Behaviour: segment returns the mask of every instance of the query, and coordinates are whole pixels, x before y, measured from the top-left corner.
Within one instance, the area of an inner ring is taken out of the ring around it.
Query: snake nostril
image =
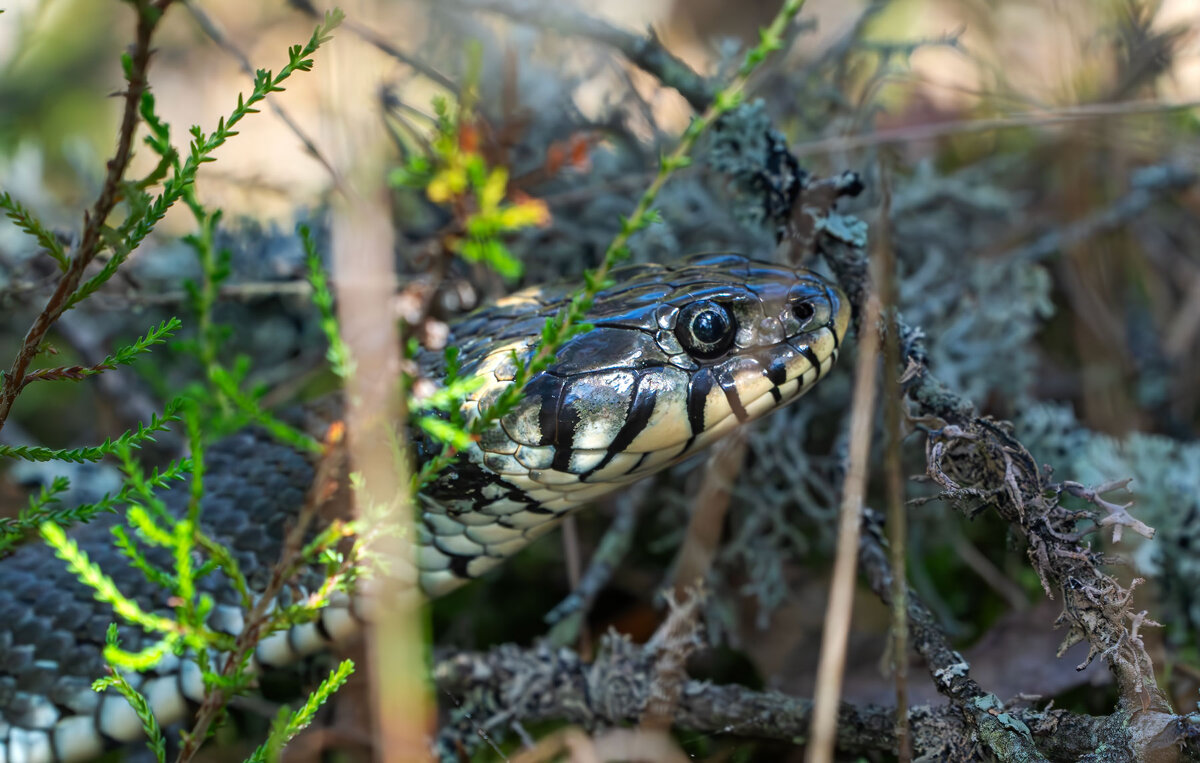
[[[814,306],[809,302],[805,301],[794,304],[792,308],[794,316],[802,323],[806,323],[814,317],[816,310]]]

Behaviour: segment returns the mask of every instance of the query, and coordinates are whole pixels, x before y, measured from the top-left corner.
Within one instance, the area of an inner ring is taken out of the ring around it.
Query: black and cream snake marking
[[[614,270],[615,285],[599,294],[587,318],[592,328],[564,344],[553,364],[526,384],[523,401],[422,492],[418,559],[421,588],[434,597],[482,574],[549,530],[576,508],[691,456],[734,428],[800,397],[831,369],[850,320],[847,300],[831,283],[808,271],[758,262],[737,254],[693,257],[670,266],[644,265]],[[141,739],[141,723],[119,694],[92,692],[91,681],[105,673],[102,651],[113,612],[77,581],[47,546],[30,543],[0,562],[0,763],[33,763],[88,760],[114,744]],[[209,535],[230,547],[253,588],[262,590],[283,542],[284,528],[295,515],[315,474],[307,457],[252,428],[220,441],[207,452],[202,524]],[[469,315],[452,328],[451,341],[461,348],[462,374],[481,375],[485,381],[463,404],[463,414],[472,417],[514,379],[513,352],[524,358],[535,350],[544,322],[573,292],[566,286],[526,290]],[[352,635],[360,626],[351,601],[338,601],[313,622],[267,637],[256,650],[255,668],[286,664]],[[204,696],[199,668],[187,659],[171,658],[133,680],[164,724],[183,720]],[[166,592],[132,568],[112,543],[110,516],[79,529],[74,537],[83,549],[147,610],[170,614]],[[229,581],[216,572],[198,581],[216,603],[208,622],[213,629],[236,634],[243,625],[238,599]],[[121,627],[122,646],[133,651],[153,641],[136,627]],[[162,494],[170,511],[182,511],[189,497],[187,484]],[[319,570],[309,570],[298,583],[301,592],[320,585]],[[171,569],[169,554],[147,547],[151,562]],[[430,354],[423,365],[436,374],[440,355]],[[433,446],[417,441],[418,458],[426,457]]]

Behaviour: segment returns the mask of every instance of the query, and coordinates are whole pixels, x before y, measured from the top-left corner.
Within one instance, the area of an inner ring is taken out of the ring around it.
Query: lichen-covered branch
[[[618,634],[608,634],[601,641],[598,659],[588,664],[573,650],[542,645],[526,648],[506,644],[486,652],[458,653],[435,664],[434,678],[439,690],[455,700],[454,724],[443,730],[442,745],[503,733],[514,722],[564,721],[589,730],[637,722],[649,701],[655,681],[656,649],[638,646]],[[811,722],[812,701],[772,691],[755,691],[744,687],[689,680],[682,685],[673,719],[674,727],[687,731],[790,743],[804,742]],[[1037,747],[1027,759],[1076,760],[1120,736],[1120,724],[1109,717],[1092,718],[1059,710],[1044,711],[1018,707],[992,716],[997,724],[1022,725]],[[962,761],[982,759],[975,733],[955,707],[911,707],[909,714],[915,754]],[[839,709],[837,748],[846,752],[895,751],[894,708],[843,703]],[[1115,755],[1096,759],[1115,763],[1132,759]]]
[[[934,616],[914,592],[909,591],[906,600],[910,639],[914,648],[924,659],[938,691],[948,697],[978,733],[982,741],[1002,760],[1045,760],[1044,756],[1037,750],[1029,727],[1016,719],[995,695],[984,691],[969,674],[969,665],[963,656],[951,647],[948,638],[936,621]],[[860,543],[859,558],[862,569],[872,589],[885,603],[892,605],[894,596],[893,573],[877,517],[869,511],[865,518],[866,527]]]
[[[1117,523],[1133,526],[1134,520],[1116,504],[1103,506],[1110,516],[1100,519],[1059,505],[1062,493],[1077,493],[1091,500],[1075,483],[1054,483],[1005,424],[979,416],[970,402],[943,384],[927,368],[922,331],[900,323],[907,396],[914,407],[913,417],[928,424],[927,457],[929,476],[944,489],[943,496],[969,515],[990,509],[1017,528],[1027,543],[1027,554],[1049,597],[1061,597],[1065,607],[1060,622],[1069,626],[1063,649],[1084,640],[1091,646],[1086,663],[1103,656],[1116,678],[1121,694],[1120,714],[1140,722],[1129,726],[1129,736],[1121,751],[1139,760],[1149,749],[1170,749],[1181,742],[1182,729],[1154,675],[1152,660],[1133,626],[1144,621],[1129,609],[1129,590],[1099,568],[1108,560],[1084,541],[1088,533],[1076,530],[1079,521],[1092,519],[1096,527]],[[852,292],[866,293],[862,254],[848,247],[836,246],[825,249],[835,269]],[[971,696],[978,687],[963,683],[956,691],[976,706],[983,697]],[[922,642],[920,622],[912,623],[917,642]],[[936,652],[933,643],[925,643],[926,651]],[[1151,531],[1138,522],[1138,531]]]
[[[1103,556],[1084,544],[1074,525],[1089,515],[1060,507],[1059,497],[1069,483],[1051,483],[1036,461],[1004,424],[979,416],[972,403],[940,382],[927,366],[923,331],[899,322],[906,396],[913,405],[912,417],[928,424],[927,456],[929,476],[945,490],[944,496],[969,513],[992,509],[1020,529],[1029,544],[1029,556],[1049,596],[1061,589],[1066,604],[1065,620],[1072,625],[1071,639],[1091,641],[1098,655],[1103,653],[1116,671],[1126,700],[1145,693],[1146,707],[1167,708],[1165,699],[1155,683],[1151,664],[1145,650],[1129,642],[1122,601],[1123,588],[1098,568]],[[866,293],[865,255],[837,242],[822,248],[851,296]]]

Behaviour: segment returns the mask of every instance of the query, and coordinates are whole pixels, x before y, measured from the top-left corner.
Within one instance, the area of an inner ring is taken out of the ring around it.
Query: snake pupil
[[[724,314],[711,310],[707,310],[697,314],[692,323],[692,331],[698,340],[707,344],[713,344],[719,341],[728,330],[728,319]]]
[[[704,300],[688,305],[682,309],[677,324],[676,334],[684,349],[695,358],[710,359],[718,357],[728,349],[736,332],[733,316],[727,308],[717,303]]]

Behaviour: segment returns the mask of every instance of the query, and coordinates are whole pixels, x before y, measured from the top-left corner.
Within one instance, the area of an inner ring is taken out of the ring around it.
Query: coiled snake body
[[[571,510],[689,457],[734,428],[798,398],[831,369],[850,320],[846,299],[834,286],[810,272],[723,254],[691,258],[671,266],[637,266],[614,271],[615,286],[599,294],[587,318],[592,328],[567,342],[551,367],[527,383],[522,401],[422,493],[418,561],[421,588],[434,597],[482,574],[552,528]],[[0,763],[87,761],[111,745],[141,738],[141,723],[120,695],[92,692],[91,681],[104,674],[103,646],[113,612],[74,577],[46,545],[28,544],[0,563]],[[209,535],[230,548],[252,587],[261,590],[281,549],[284,529],[300,507],[315,471],[305,457],[253,427],[219,442],[207,452],[202,524]],[[463,413],[470,419],[514,379],[513,353],[524,358],[536,349],[546,317],[557,311],[572,292],[564,286],[523,291],[466,317],[453,328],[451,341],[461,348],[462,374],[481,375],[486,382],[463,402]],[[254,668],[286,664],[352,635],[359,624],[350,601],[325,609],[318,620],[266,638],[256,650]],[[186,658],[169,657],[152,671],[131,677],[164,725],[185,718],[205,694],[199,668]],[[170,614],[166,592],[130,566],[111,541],[112,516],[78,529],[74,539],[143,609]],[[216,601],[208,625],[234,635],[243,628],[239,600],[229,581],[216,572],[197,582]],[[135,650],[153,641],[136,627],[121,626],[122,647]],[[166,507],[180,513],[187,504],[187,485],[164,492]],[[171,568],[170,552],[146,548],[150,562]],[[320,585],[319,571],[310,569],[299,582],[300,591]],[[417,442],[418,458],[430,450]],[[436,372],[438,360],[424,364]]]

